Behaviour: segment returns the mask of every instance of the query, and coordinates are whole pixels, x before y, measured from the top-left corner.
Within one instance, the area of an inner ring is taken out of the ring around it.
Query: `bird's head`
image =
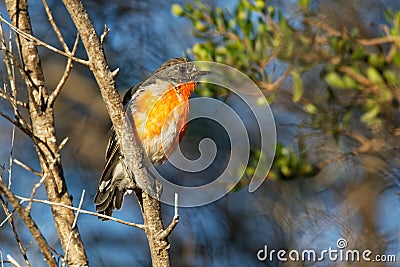
[[[199,70],[197,66],[192,62],[187,59],[183,58],[174,58],[165,62],[156,72],[161,76],[169,80],[176,85],[185,84],[191,82],[195,82],[199,80],[199,78],[210,73],[209,71],[203,71]]]

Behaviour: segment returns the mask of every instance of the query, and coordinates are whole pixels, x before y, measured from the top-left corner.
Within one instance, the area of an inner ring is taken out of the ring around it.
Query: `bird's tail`
[[[118,158],[111,157],[107,162],[98,185],[97,192],[94,201],[98,213],[110,216],[112,216],[114,209],[121,209],[123,202],[125,193],[130,193],[135,187],[133,177],[128,177],[124,169],[125,168],[124,163],[120,156],[118,154]],[[107,220],[104,218],[100,218],[98,219]]]

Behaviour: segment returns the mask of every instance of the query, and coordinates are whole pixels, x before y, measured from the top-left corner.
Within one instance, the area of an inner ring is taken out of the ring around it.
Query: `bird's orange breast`
[[[189,111],[189,97],[195,87],[195,82],[191,82],[176,86],[171,85],[161,96],[156,97],[151,90],[144,91],[141,97],[142,101],[136,104],[137,110],[133,115],[138,134],[142,144],[152,161],[158,161],[162,158],[168,157],[173,152],[186,131],[186,122]]]

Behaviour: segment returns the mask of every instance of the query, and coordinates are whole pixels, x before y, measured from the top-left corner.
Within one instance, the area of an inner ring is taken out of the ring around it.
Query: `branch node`
[[[174,216],[174,217],[171,222],[166,229],[162,231],[157,235],[157,239],[160,241],[162,241],[166,239],[174,229],[177,225],[179,221],[179,214],[178,216]]]
[[[68,141],[69,139],[69,137],[67,137],[63,139],[58,147],[57,152],[58,153],[62,150]]]
[[[100,41],[103,46],[104,41],[106,37],[110,31],[111,30],[107,27],[106,23],[104,26],[104,30],[100,37]]]
[[[120,69],[118,68],[113,71],[111,73],[112,78],[114,79],[119,72]]]

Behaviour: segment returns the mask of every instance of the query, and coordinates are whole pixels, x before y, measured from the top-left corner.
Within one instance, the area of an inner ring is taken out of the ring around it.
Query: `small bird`
[[[196,80],[200,77],[210,73],[206,71],[201,71],[191,62],[187,59],[181,58],[174,58],[165,62],[143,82],[129,89],[123,98],[123,102],[126,112],[131,112],[139,141],[152,163],[157,164],[162,164],[176,148],[186,132],[187,127],[186,123],[189,112],[189,97],[196,87]],[[116,141],[116,134],[112,127],[110,134],[109,142],[106,151],[106,163],[99,182],[97,192],[94,201],[98,213],[111,216],[115,209],[121,209],[123,203],[124,195],[136,188],[134,178],[125,175],[123,159],[119,146]]]

